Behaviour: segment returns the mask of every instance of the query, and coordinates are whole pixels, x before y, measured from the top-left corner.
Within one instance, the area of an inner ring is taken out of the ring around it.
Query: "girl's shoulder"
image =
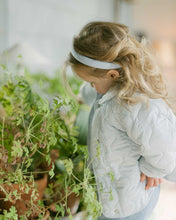
[[[151,142],[160,148],[160,150],[164,151],[166,139],[170,147],[169,149],[175,151],[176,138],[176,117],[165,101],[161,99],[149,99],[148,104],[141,102],[135,105],[131,106],[127,106],[119,105],[118,101],[113,100],[114,110],[114,115],[115,121],[113,125],[123,131],[126,132],[129,137],[136,143],[140,145],[152,146]],[[115,109],[115,102],[117,107]]]
[[[125,104],[127,103],[122,103],[116,98],[115,97],[112,101],[111,106],[114,117],[122,124],[127,123],[125,124],[134,123],[134,121],[137,121],[141,123],[147,123],[147,121],[154,122],[164,119],[173,120],[176,122],[176,117],[171,109],[166,102],[162,99],[155,99],[149,98],[147,102],[140,102],[136,104],[130,105]]]

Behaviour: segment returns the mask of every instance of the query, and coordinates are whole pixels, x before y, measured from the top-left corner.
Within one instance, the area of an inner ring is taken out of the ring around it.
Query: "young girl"
[[[128,29],[125,25],[107,22],[91,22],[82,29],[78,36],[74,38],[73,47],[68,61],[75,73],[84,80],[90,83],[93,88],[97,91],[97,98],[90,113],[89,122],[89,126],[88,143],[90,158],[97,185],[99,199],[103,207],[103,213],[100,219],[147,220],[155,206],[159,197],[161,179],[166,178],[169,180],[176,181],[176,118],[170,107],[167,90],[164,81],[150,49],[142,43],[140,43],[136,40],[128,33]]]

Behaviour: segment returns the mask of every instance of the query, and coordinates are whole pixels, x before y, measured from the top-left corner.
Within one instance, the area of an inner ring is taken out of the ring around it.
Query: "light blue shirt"
[[[110,218],[120,218],[128,216],[138,212],[146,206],[152,196],[155,186],[145,191],[146,180],[140,183],[140,175],[142,171],[148,177],[163,178],[176,182],[176,117],[166,103],[161,99],[149,99],[148,109],[145,103],[139,103],[133,106],[121,105],[117,98],[118,94],[117,88],[113,87],[104,95],[98,94],[90,113],[88,135],[88,146],[90,157],[92,161],[92,167],[96,180],[99,198],[103,206],[103,215]]]

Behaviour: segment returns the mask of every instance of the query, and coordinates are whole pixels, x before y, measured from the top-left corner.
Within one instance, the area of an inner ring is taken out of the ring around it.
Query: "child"
[[[93,106],[90,114],[89,129],[89,152],[93,170],[97,185],[99,199],[103,207],[103,213],[100,219],[147,220],[158,201],[160,189],[160,185],[162,178],[171,178],[175,182],[176,176],[174,173],[176,169],[176,118],[171,108],[166,87],[162,76],[150,49],[142,43],[139,42],[129,35],[127,26],[121,24],[106,22],[91,22],[84,27],[78,36],[74,38],[73,48],[69,56],[69,63],[76,74],[84,80],[90,83],[93,88],[97,91],[97,98]]]

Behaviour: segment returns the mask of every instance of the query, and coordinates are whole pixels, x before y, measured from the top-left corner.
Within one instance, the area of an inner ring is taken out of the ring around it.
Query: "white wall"
[[[8,18],[9,22],[7,24],[9,30],[8,35],[8,45],[3,45],[10,48],[14,43],[27,42],[35,48],[43,55],[47,57],[55,63],[59,65],[62,65],[70,49],[72,42],[73,35],[78,33],[82,26],[88,22],[94,20],[102,20],[113,21],[114,17],[113,10],[114,0],[0,0],[1,4],[5,1],[8,2]],[[5,47],[1,46],[0,50],[5,49]],[[2,42],[1,38],[0,42]]]
[[[0,0],[0,51],[1,51],[8,46],[8,12],[7,1],[5,0]]]
[[[132,32],[133,32],[133,29],[134,25],[132,13],[133,13],[132,11],[132,7],[133,1],[117,0],[115,0],[114,3],[114,21],[117,22],[127,25],[129,27],[129,31]]]

